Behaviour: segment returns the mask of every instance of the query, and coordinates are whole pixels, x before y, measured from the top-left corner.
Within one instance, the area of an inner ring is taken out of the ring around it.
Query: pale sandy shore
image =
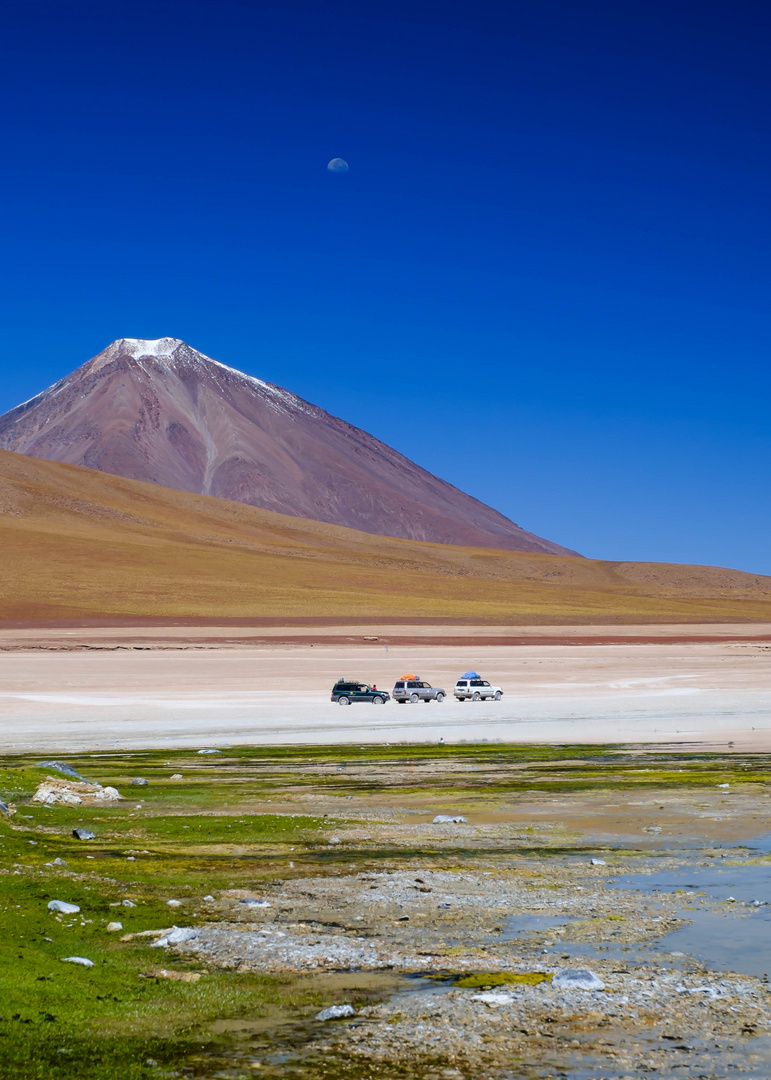
[[[151,747],[220,747],[235,745],[495,741],[510,743],[664,743],[700,748],[771,751],[771,628],[766,623],[692,627],[454,627],[356,626],[247,628],[187,627],[51,630],[0,630],[0,751],[45,752]],[[397,676],[410,671],[450,692],[458,675],[470,667],[504,688],[501,703],[458,703],[450,697],[441,704],[336,707],[328,694],[337,676],[361,678],[390,691]]]

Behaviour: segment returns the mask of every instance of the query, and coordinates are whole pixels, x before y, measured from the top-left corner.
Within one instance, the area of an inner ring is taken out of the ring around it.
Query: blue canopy
[[[464,679],[473,678],[480,678],[477,672],[473,671],[467,671],[460,677]]]

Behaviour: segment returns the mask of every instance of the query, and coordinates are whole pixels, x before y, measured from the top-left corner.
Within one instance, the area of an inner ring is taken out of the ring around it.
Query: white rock
[[[171,899],[167,901],[167,906],[174,907],[181,906],[181,901],[175,899]]]
[[[203,897],[203,901],[208,902],[212,902],[215,900],[214,896],[213,896],[209,894]]]
[[[730,787],[730,783],[722,783],[717,785],[718,788],[726,789]]]
[[[440,814],[435,816],[432,823],[435,824],[450,824],[467,823],[467,819],[461,815],[455,816]]]
[[[113,921],[108,923],[106,929],[107,932],[115,932],[119,931],[123,929],[123,924],[117,921]]]
[[[171,775],[170,779],[173,780],[182,780],[183,778],[183,774],[176,773]]]
[[[590,861],[591,865],[598,866],[605,866],[606,862],[600,859],[592,858]]]
[[[247,898],[239,901],[239,904],[249,907],[258,908],[268,908],[272,906],[269,901],[262,901],[251,898]]]
[[[171,945],[177,945],[198,938],[198,931],[193,928],[184,928],[174,927],[170,932],[151,945],[151,947],[167,947]]]
[[[129,899],[123,899],[121,903],[125,907],[132,908],[137,907],[135,903]]]
[[[552,986],[558,989],[574,989],[592,991],[605,990],[605,984],[597,975],[588,969],[571,969],[561,969],[556,972],[552,981]]]
[[[334,836],[327,842],[331,845],[338,845],[342,842],[339,837]]]
[[[513,998],[511,994],[500,991],[489,991],[471,996],[471,1000],[480,1001],[491,1007],[496,1007],[500,1005],[508,1004],[512,1002]]]
[[[316,1015],[316,1019],[322,1021],[327,1021],[351,1017],[355,1015],[355,1008],[349,1004],[331,1006],[321,1011]]]
[[[223,751],[216,749],[202,749],[197,752],[200,755],[204,755],[219,754]]]
[[[90,968],[94,966],[94,962],[87,958],[75,956],[62,958],[62,962],[67,962]]]
[[[53,900],[48,903],[48,910],[65,914],[72,914],[79,913],[81,909],[78,905],[58,900]]]

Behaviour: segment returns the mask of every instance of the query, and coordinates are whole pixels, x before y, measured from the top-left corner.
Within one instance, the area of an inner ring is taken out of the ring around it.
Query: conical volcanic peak
[[[41,394],[0,417],[0,448],[35,457],[77,465],[190,492],[216,496],[284,513],[379,534],[425,541],[560,554],[576,554],[527,532],[496,511],[427,472],[376,438],[285,390],[211,359],[177,338],[143,339],[123,338],[112,342],[103,352]]]

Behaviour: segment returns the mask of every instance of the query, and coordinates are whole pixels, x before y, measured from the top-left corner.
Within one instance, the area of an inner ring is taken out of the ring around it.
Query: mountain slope
[[[121,339],[52,387],[0,417],[0,448],[35,457],[76,465],[194,493],[209,495],[378,534],[435,542],[571,555],[576,553],[527,532],[493,509],[435,477],[377,439],[280,388],[244,374],[208,358],[175,338],[153,340]]]
[[[771,578],[713,567],[603,562],[569,557],[433,544],[378,536],[83,469],[0,451],[0,620],[78,619],[87,622],[141,618],[150,620],[351,617],[494,621],[498,624],[709,622],[771,619]]]

